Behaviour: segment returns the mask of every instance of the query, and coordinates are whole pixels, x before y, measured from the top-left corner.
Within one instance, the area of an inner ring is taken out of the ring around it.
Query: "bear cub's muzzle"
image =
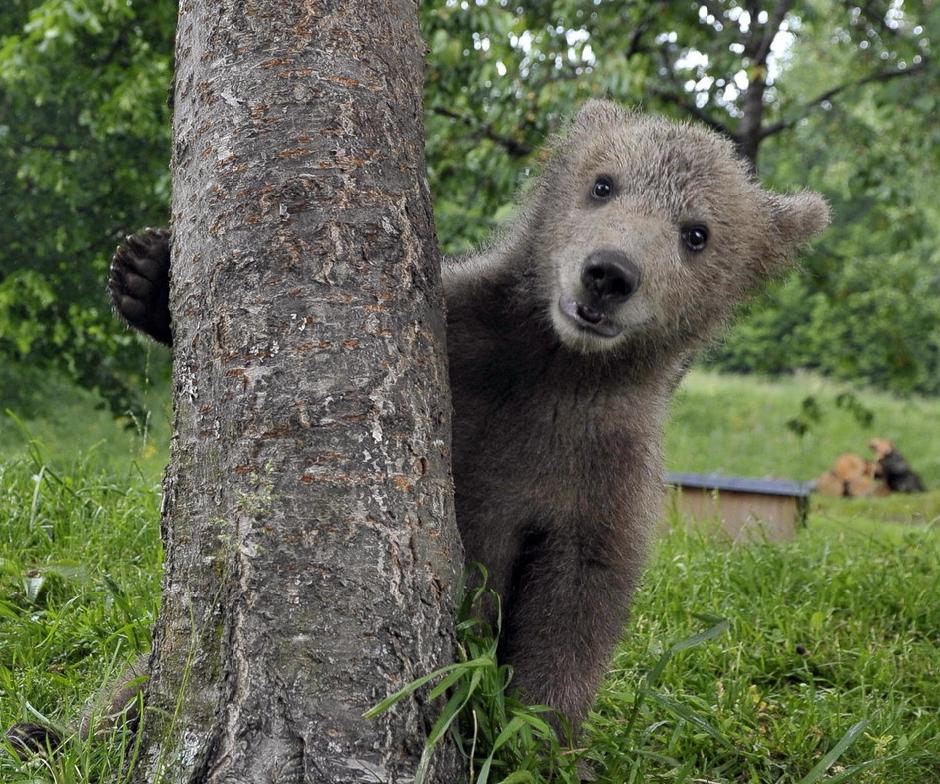
[[[583,263],[580,279],[582,291],[578,298],[563,295],[559,302],[560,310],[581,328],[591,331],[603,337],[612,338],[619,336],[624,328],[611,320],[612,313],[636,292],[641,282],[641,271],[623,252],[613,249],[601,249],[590,253]]]

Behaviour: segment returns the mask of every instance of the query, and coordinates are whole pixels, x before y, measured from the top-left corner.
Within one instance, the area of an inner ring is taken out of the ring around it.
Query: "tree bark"
[[[452,609],[462,561],[452,504],[447,376],[442,292],[424,164],[421,94],[424,51],[412,2],[313,3],[308,0],[183,0],[180,5],[174,123],[173,268],[175,431],[165,485],[165,577],[137,782],[318,782],[411,782],[436,707],[417,698],[370,722],[361,713],[387,694],[452,659]],[[445,746],[430,780],[452,784],[461,779],[458,755]]]

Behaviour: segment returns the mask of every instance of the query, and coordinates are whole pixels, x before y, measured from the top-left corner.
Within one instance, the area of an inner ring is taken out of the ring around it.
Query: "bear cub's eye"
[[[592,188],[591,195],[594,200],[600,201],[604,201],[610,198],[613,193],[613,184],[610,178],[605,176],[599,176],[596,180]]]
[[[706,227],[701,225],[697,225],[685,228],[681,232],[683,241],[689,249],[694,252],[702,251],[706,246],[708,238],[708,231]]]

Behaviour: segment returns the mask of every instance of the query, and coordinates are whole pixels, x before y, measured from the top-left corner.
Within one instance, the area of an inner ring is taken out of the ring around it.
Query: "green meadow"
[[[482,780],[514,782],[576,781],[575,768],[592,770],[601,783],[650,782],[797,784],[844,781],[907,784],[940,780],[940,492],[867,499],[814,499],[806,529],[789,543],[732,543],[705,537],[671,514],[638,595],[627,634],[615,657],[586,732],[574,753],[540,736],[538,713],[528,713],[485,684],[505,679],[494,666],[485,672],[460,730],[469,749],[477,731],[475,781],[496,738],[502,738]],[[64,730],[85,701],[130,658],[149,647],[149,633],[158,607],[161,555],[158,529],[161,469],[168,449],[168,407],[160,390],[151,393],[152,416],[145,422],[115,421],[89,396],[61,387],[62,405],[24,419],[0,419],[0,724],[41,719]],[[842,451],[865,453],[870,436],[892,438],[930,487],[940,487],[940,455],[930,424],[940,419],[940,401],[855,391],[856,399],[873,417],[867,425],[837,400],[845,388],[807,375],[772,381],[694,371],[677,392],[667,436],[668,466],[674,470],[812,479]],[[68,742],[58,757],[20,762],[0,752],[0,782],[120,782],[133,745],[114,737],[96,743]],[[811,395],[817,412],[801,436],[787,426]],[[463,640],[470,659],[487,643]]]

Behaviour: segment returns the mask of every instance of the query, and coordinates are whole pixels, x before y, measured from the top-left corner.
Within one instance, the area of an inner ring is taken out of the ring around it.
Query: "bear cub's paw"
[[[55,751],[62,745],[62,741],[58,733],[50,727],[34,723],[18,723],[9,728],[5,734],[5,739],[21,761],[35,754],[43,755]]]
[[[169,305],[170,233],[167,229],[147,229],[130,236],[115,251],[111,265],[108,285],[114,310],[128,325],[142,331],[161,343],[168,345],[172,342]]]

